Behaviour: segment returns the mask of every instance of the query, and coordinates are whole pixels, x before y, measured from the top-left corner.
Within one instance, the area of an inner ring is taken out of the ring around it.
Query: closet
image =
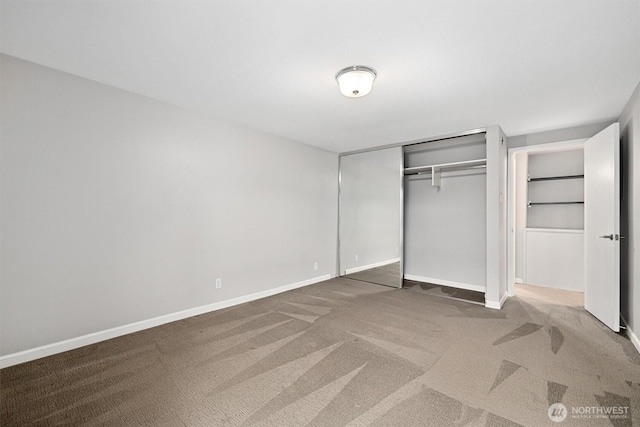
[[[482,292],[486,291],[487,256],[486,221],[487,217],[486,200],[486,142],[484,133],[412,145],[404,147],[404,210],[405,214],[404,227],[405,256],[404,273],[405,279]]]
[[[507,162],[506,137],[498,125],[376,149],[341,154],[340,160],[339,247],[339,274],[361,280],[401,287],[404,279],[484,292],[485,306],[499,310],[507,297],[506,228],[507,213],[505,200]],[[397,270],[399,280],[381,281],[380,276],[392,277]],[[391,237],[397,228],[398,239]]]

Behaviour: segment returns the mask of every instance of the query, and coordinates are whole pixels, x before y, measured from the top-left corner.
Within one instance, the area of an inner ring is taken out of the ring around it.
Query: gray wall
[[[337,189],[338,155],[284,139],[229,125],[170,105],[10,57],[2,56],[0,177],[1,211],[1,355],[5,355],[150,318],[336,273]],[[215,278],[222,278],[222,289],[214,290]]]
[[[621,313],[628,323],[628,327],[632,330],[636,337],[640,337],[640,253],[637,249],[640,245],[640,233],[634,232],[640,228],[640,198],[637,193],[640,188],[640,151],[637,147],[640,143],[640,83],[636,88],[619,118],[622,144],[621,163],[623,176],[621,194],[622,198],[621,213],[621,232],[628,238],[621,241]],[[640,348],[640,342],[636,342],[636,347]]]
[[[340,271],[343,275],[345,270],[400,258],[402,218],[402,147],[390,148],[342,156],[340,162],[340,259]]]

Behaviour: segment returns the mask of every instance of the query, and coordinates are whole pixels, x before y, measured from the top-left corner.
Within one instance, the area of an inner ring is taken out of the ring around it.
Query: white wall
[[[623,110],[619,119],[621,132],[622,148],[621,159],[623,178],[622,182],[621,229],[622,234],[627,236],[626,240],[621,240],[621,312],[628,325],[628,331],[633,337],[636,346],[640,352],[640,342],[638,338],[640,334],[640,250],[640,233],[635,232],[640,229],[640,198],[637,193],[640,188],[640,150],[636,147],[640,142],[640,83],[636,88],[627,104]]]
[[[172,313],[334,274],[336,270],[337,192],[338,156],[309,146],[227,124],[163,103],[7,56],[2,56],[0,179],[1,211],[1,356]],[[215,278],[222,278],[222,289],[214,290]]]

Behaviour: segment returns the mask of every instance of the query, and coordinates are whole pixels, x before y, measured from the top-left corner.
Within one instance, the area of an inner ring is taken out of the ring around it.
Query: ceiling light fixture
[[[376,78],[376,71],[372,68],[365,66],[354,65],[340,70],[336,75],[336,80],[339,85],[341,93],[345,96],[350,97],[362,97],[366,95],[371,91],[374,79]]]

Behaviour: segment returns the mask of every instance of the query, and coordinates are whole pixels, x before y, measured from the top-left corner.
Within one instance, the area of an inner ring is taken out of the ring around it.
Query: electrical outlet
[[[314,270],[318,270],[318,262],[314,262]]]
[[[217,278],[219,279],[216,279],[215,284],[215,289],[220,289],[222,287],[222,283],[221,278]]]
[[[355,261],[358,261],[358,256],[356,253],[355,257]]]

